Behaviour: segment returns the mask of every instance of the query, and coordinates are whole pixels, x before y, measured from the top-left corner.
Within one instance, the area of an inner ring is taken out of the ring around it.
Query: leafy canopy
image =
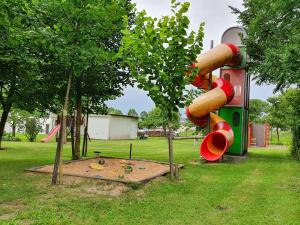
[[[300,84],[300,31],[299,27],[300,15],[300,0],[244,0],[244,11],[231,7],[235,13],[239,16],[239,19],[246,31],[247,37],[244,39],[250,59],[249,67],[249,71],[257,81],[260,84],[264,83],[277,85],[275,91],[281,90],[294,84]]]
[[[249,104],[249,120],[252,122],[262,123],[266,121],[265,120],[264,116],[266,115],[268,108],[269,104],[266,102],[262,100],[258,99],[250,99]]]
[[[38,90],[45,99],[43,107],[46,107],[55,112],[61,108],[65,93],[68,75],[71,73],[73,77],[70,98],[70,109],[76,104],[76,97],[80,97],[84,106],[88,105],[91,113],[97,113],[105,111],[106,108],[105,101],[116,98],[122,94],[123,86],[130,82],[128,71],[122,69],[119,60],[114,60],[120,46],[122,35],[121,31],[124,27],[123,16],[127,15],[132,22],[132,5],[129,0],[96,0],[74,1],[52,0],[36,2],[35,7],[36,13],[39,19],[39,27],[38,32],[42,34],[42,38],[37,40],[40,45],[41,56],[45,62],[41,67],[44,86]]]
[[[186,2],[181,4],[172,0],[171,3],[172,16],[164,16],[159,19],[148,16],[145,11],[138,13],[135,22],[135,26],[131,28],[129,27],[123,31],[123,45],[120,49],[119,54],[128,66],[132,75],[138,83],[138,87],[148,92],[148,94],[158,107],[166,112],[167,118],[172,122],[172,112],[177,112],[179,107],[184,107],[184,97],[183,92],[188,80],[185,75],[188,71],[189,65],[195,61],[196,57],[202,50],[203,30],[204,24],[200,24],[198,32],[188,32],[190,22],[186,14],[191,3]]]

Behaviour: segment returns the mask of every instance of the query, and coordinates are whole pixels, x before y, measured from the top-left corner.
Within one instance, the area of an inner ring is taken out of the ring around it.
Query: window
[[[233,125],[234,127],[238,127],[240,123],[240,113],[238,112],[234,112],[233,115]]]
[[[229,82],[230,82],[230,74],[226,73],[225,75],[224,73],[224,79]]]

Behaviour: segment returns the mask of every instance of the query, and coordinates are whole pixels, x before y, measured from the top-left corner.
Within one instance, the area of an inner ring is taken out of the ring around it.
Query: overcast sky
[[[242,9],[242,0],[188,0],[191,4],[188,14],[191,23],[190,25],[193,30],[197,31],[200,23],[205,21],[204,40],[203,42],[204,48],[203,52],[209,49],[211,40],[213,40],[215,46],[221,42],[221,37],[224,31],[229,27],[239,25],[237,21],[236,15],[232,14],[228,6],[233,6]],[[132,108],[136,109],[139,114],[142,111],[149,111],[154,107],[154,103],[152,101],[147,95],[147,93],[137,88],[127,87],[124,91],[124,96],[112,101],[108,102],[108,106],[121,109],[125,115],[131,107]],[[133,0],[136,4],[138,11],[145,9],[148,15],[156,17],[160,17],[163,15],[167,15],[171,14],[170,7],[170,0]],[[273,95],[272,90],[274,86],[256,86],[255,82],[251,82],[250,98],[255,98],[264,99],[264,100]],[[218,74],[219,70],[214,73]]]

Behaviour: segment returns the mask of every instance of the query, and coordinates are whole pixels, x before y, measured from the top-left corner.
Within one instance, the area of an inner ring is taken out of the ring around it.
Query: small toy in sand
[[[104,165],[105,164],[105,160],[101,158],[98,162],[100,165]]]
[[[124,169],[125,174],[127,174],[131,173],[133,169],[131,165],[126,165],[126,167]]]
[[[90,163],[89,166],[91,169],[99,170],[103,170],[104,168],[104,166],[96,163]]]

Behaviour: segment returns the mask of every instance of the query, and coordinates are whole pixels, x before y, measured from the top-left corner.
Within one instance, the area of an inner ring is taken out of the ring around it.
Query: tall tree
[[[135,109],[132,108],[131,110],[130,108],[127,114],[127,115],[132,116],[138,117],[138,114]]]
[[[43,67],[44,74],[43,81],[48,84],[52,90],[46,87],[44,90],[49,102],[57,103],[60,109],[64,98],[68,75],[72,74],[73,80],[70,95],[70,100],[69,107],[76,109],[75,140],[75,149],[73,158],[76,159],[80,158],[80,128],[82,121],[82,111],[89,111],[89,113],[102,112],[106,110],[105,101],[122,95],[122,87],[130,81],[128,71],[121,68],[120,61],[114,59],[119,47],[122,36],[121,30],[124,28],[123,16],[127,15],[132,19],[132,7],[129,0],[97,0],[75,1],[49,0],[48,2],[40,1],[36,8],[39,14],[41,25],[40,32],[45,35],[46,43],[42,47],[44,55],[43,56],[47,62]],[[53,111],[57,111],[55,104],[50,105]]]
[[[148,114],[146,111],[142,111],[140,114],[140,118],[143,119],[145,119],[148,115]]]
[[[299,66],[300,52],[300,31],[299,27],[300,13],[300,2],[297,0],[244,0],[244,10],[240,10],[232,7],[234,13],[238,15],[239,19],[246,31],[247,36],[243,39],[250,57],[249,68],[250,74],[253,74],[258,83],[271,83],[276,85],[275,91],[281,90],[294,84],[300,84],[300,70]]]
[[[238,15],[239,19],[246,31],[247,36],[243,39],[250,57],[249,68],[250,74],[253,74],[258,84],[266,83],[276,84],[275,92],[285,89],[295,84],[299,89],[300,79],[300,43],[300,31],[299,27],[300,15],[300,2],[297,0],[244,0],[244,10],[240,10],[236,8],[231,7],[234,13]],[[300,116],[293,124],[300,124]],[[294,136],[292,140],[298,140],[299,137]],[[297,134],[298,130],[294,130],[293,135]],[[300,141],[296,142],[292,146],[296,146]],[[298,129],[295,125],[292,129]],[[294,148],[295,152],[300,150]]]
[[[35,35],[34,28],[36,25],[36,21],[32,14],[31,5],[32,7],[31,1],[21,0],[10,1],[8,0],[0,1],[0,64],[0,103],[2,110],[0,122],[0,150],[1,148],[1,141],[3,134],[5,124],[12,106],[25,109],[32,110],[37,105],[35,99],[27,96],[33,93],[38,83],[39,78],[38,67],[40,60],[39,56],[35,54],[36,52]]]
[[[173,155],[173,123],[174,121],[173,112],[178,112],[178,108],[184,106],[184,98],[183,93],[185,89],[186,81],[185,75],[187,72],[190,64],[195,61],[196,57],[202,50],[203,28],[203,24],[200,25],[197,33],[193,32],[188,32],[190,22],[186,14],[190,5],[189,3],[178,3],[174,0],[171,3],[172,16],[164,16],[159,19],[148,16],[145,11],[138,13],[135,22],[135,26],[124,30],[123,46],[119,51],[129,67],[132,74],[138,83],[138,87],[148,92],[148,94],[154,102],[156,106],[163,110],[168,120],[168,125],[169,135],[168,139],[170,168],[171,178],[174,178]]]

